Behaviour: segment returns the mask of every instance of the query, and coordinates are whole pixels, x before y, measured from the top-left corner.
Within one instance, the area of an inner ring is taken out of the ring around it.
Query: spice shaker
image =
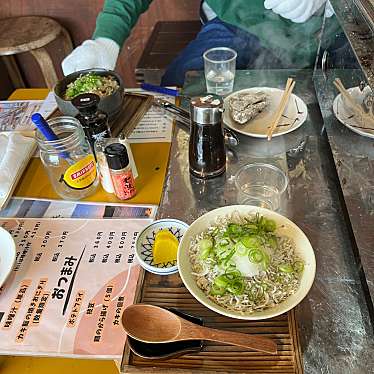
[[[80,122],[83,128],[87,138],[94,152],[94,144],[96,140],[100,140],[104,138],[109,138],[111,135],[110,130],[108,124],[108,117],[106,113],[97,108],[100,101],[100,97],[98,95],[90,93],[87,93],[76,96],[72,101],[72,104],[78,109],[79,113],[76,117]]]
[[[113,143],[106,146],[104,152],[106,157],[109,170],[111,177],[113,183],[114,191],[117,197],[122,200],[126,200],[132,198],[136,193],[135,183],[126,148],[123,144],[119,143]]]
[[[222,124],[223,101],[221,97],[217,95],[210,94],[205,96],[197,97],[192,98],[190,102],[190,112],[191,124],[189,144],[189,166],[191,174],[200,178],[211,178],[220,175],[226,171],[226,157]]]

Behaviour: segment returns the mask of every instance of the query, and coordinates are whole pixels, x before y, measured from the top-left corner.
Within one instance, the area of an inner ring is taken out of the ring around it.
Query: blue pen
[[[58,136],[55,134],[47,122],[40,113],[34,113],[31,118],[32,122],[36,125],[38,129],[48,141],[54,141],[59,140]],[[74,162],[70,157],[68,152],[64,151],[60,152],[59,151],[60,156],[67,160],[70,164],[73,164]]]
[[[142,83],[141,86],[141,88],[147,91],[155,92],[167,95],[176,97],[179,96],[184,96],[179,94],[181,93],[177,90],[164,87],[150,84],[146,83]]]

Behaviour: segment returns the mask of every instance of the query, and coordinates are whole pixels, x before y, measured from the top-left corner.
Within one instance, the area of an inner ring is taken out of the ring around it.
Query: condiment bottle
[[[126,200],[132,198],[136,193],[135,183],[126,148],[123,144],[119,143],[113,143],[106,146],[104,151],[107,161],[114,188],[114,191],[117,197],[122,200]]]
[[[77,96],[72,100],[72,104],[78,109],[79,113],[76,117],[81,123],[87,138],[94,152],[94,144],[96,140],[100,140],[104,138],[109,138],[111,135],[110,130],[108,124],[108,117],[106,113],[97,108],[100,101],[100,97],[98,95],[90,93],[86,93]]]
[[[210,94],[205,96],[192,98],[190,102],[190,110],[191,126],[189,144],[189,166],[191,174],[200,178],[211,178],[220,175],[226,171],[226,157],[222,124],[223,101],[221,97],[217,95]]]

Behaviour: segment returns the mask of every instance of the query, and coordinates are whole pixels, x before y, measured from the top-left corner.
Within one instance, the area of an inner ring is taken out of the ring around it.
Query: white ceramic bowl
[[[219,208],[211,211],[200,217],[192,223],[185,233],[179,246],[177,259],[178,263],[179,273],[185,286],[196,299],[211,310],[223,315],[234,318],[250,320],[258,320],[270,318],[285,313],[300,303],[310,290],[314,280],[316,269],[316,263],[313,249],[307,237],[297,225],[285,217],[272,211],[263,208],[246,205],[235,205]],[[299,288],[296,293],[287,298],[286,300],[272,308],[262,311],[255,312],[250,314],[242,314],[238,312],[228,310],[210,300],[207,296],[196,284],[195,278],[192,274],[192,269],[188,253],[189,246],[192,239],[213,224],[218,216],[227,216],[235,211],[244,214],[248,214],[253,215],[258,213],[275,221],[277,225],[277,233],[291,238],[295,241],[297,255],[302,258],[305,264]]]
[[[146,270],[152,273],[160,275],[169,275],[178,272],[177,261],[154,265],[152,249],[154,242],[156,233],[161,230],[168,229],[178,240],[180,242],[188,227],[186,223],[176,219],[161,219],[154,222],[144,228],[137,238],[136,247],[136,256],[141,266]]]
[[[0,288],[4,284],[7,278],[10,274],[13,268],[16,258],[16,248],[15,243],[11,235],[4,229],[0,227]]]

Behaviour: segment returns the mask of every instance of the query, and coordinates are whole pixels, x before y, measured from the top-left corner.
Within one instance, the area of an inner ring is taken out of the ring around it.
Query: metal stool
[[[71,39],[67,31],[59,24],[54,20],[50,18],[37,16],[24,16],[22,17],[16,17],[0,19],[0,55],[3,59],[13,84],[17,87],[25,87],[22,76],[13,55],[20,53],[29,52],[34,56],[41,70],[48,88],[52,88],[57,81],[57,75],[51,58],[48,52],[44,47],[61,35],[63,42],[64,54],[69,54],[73,48]]]

